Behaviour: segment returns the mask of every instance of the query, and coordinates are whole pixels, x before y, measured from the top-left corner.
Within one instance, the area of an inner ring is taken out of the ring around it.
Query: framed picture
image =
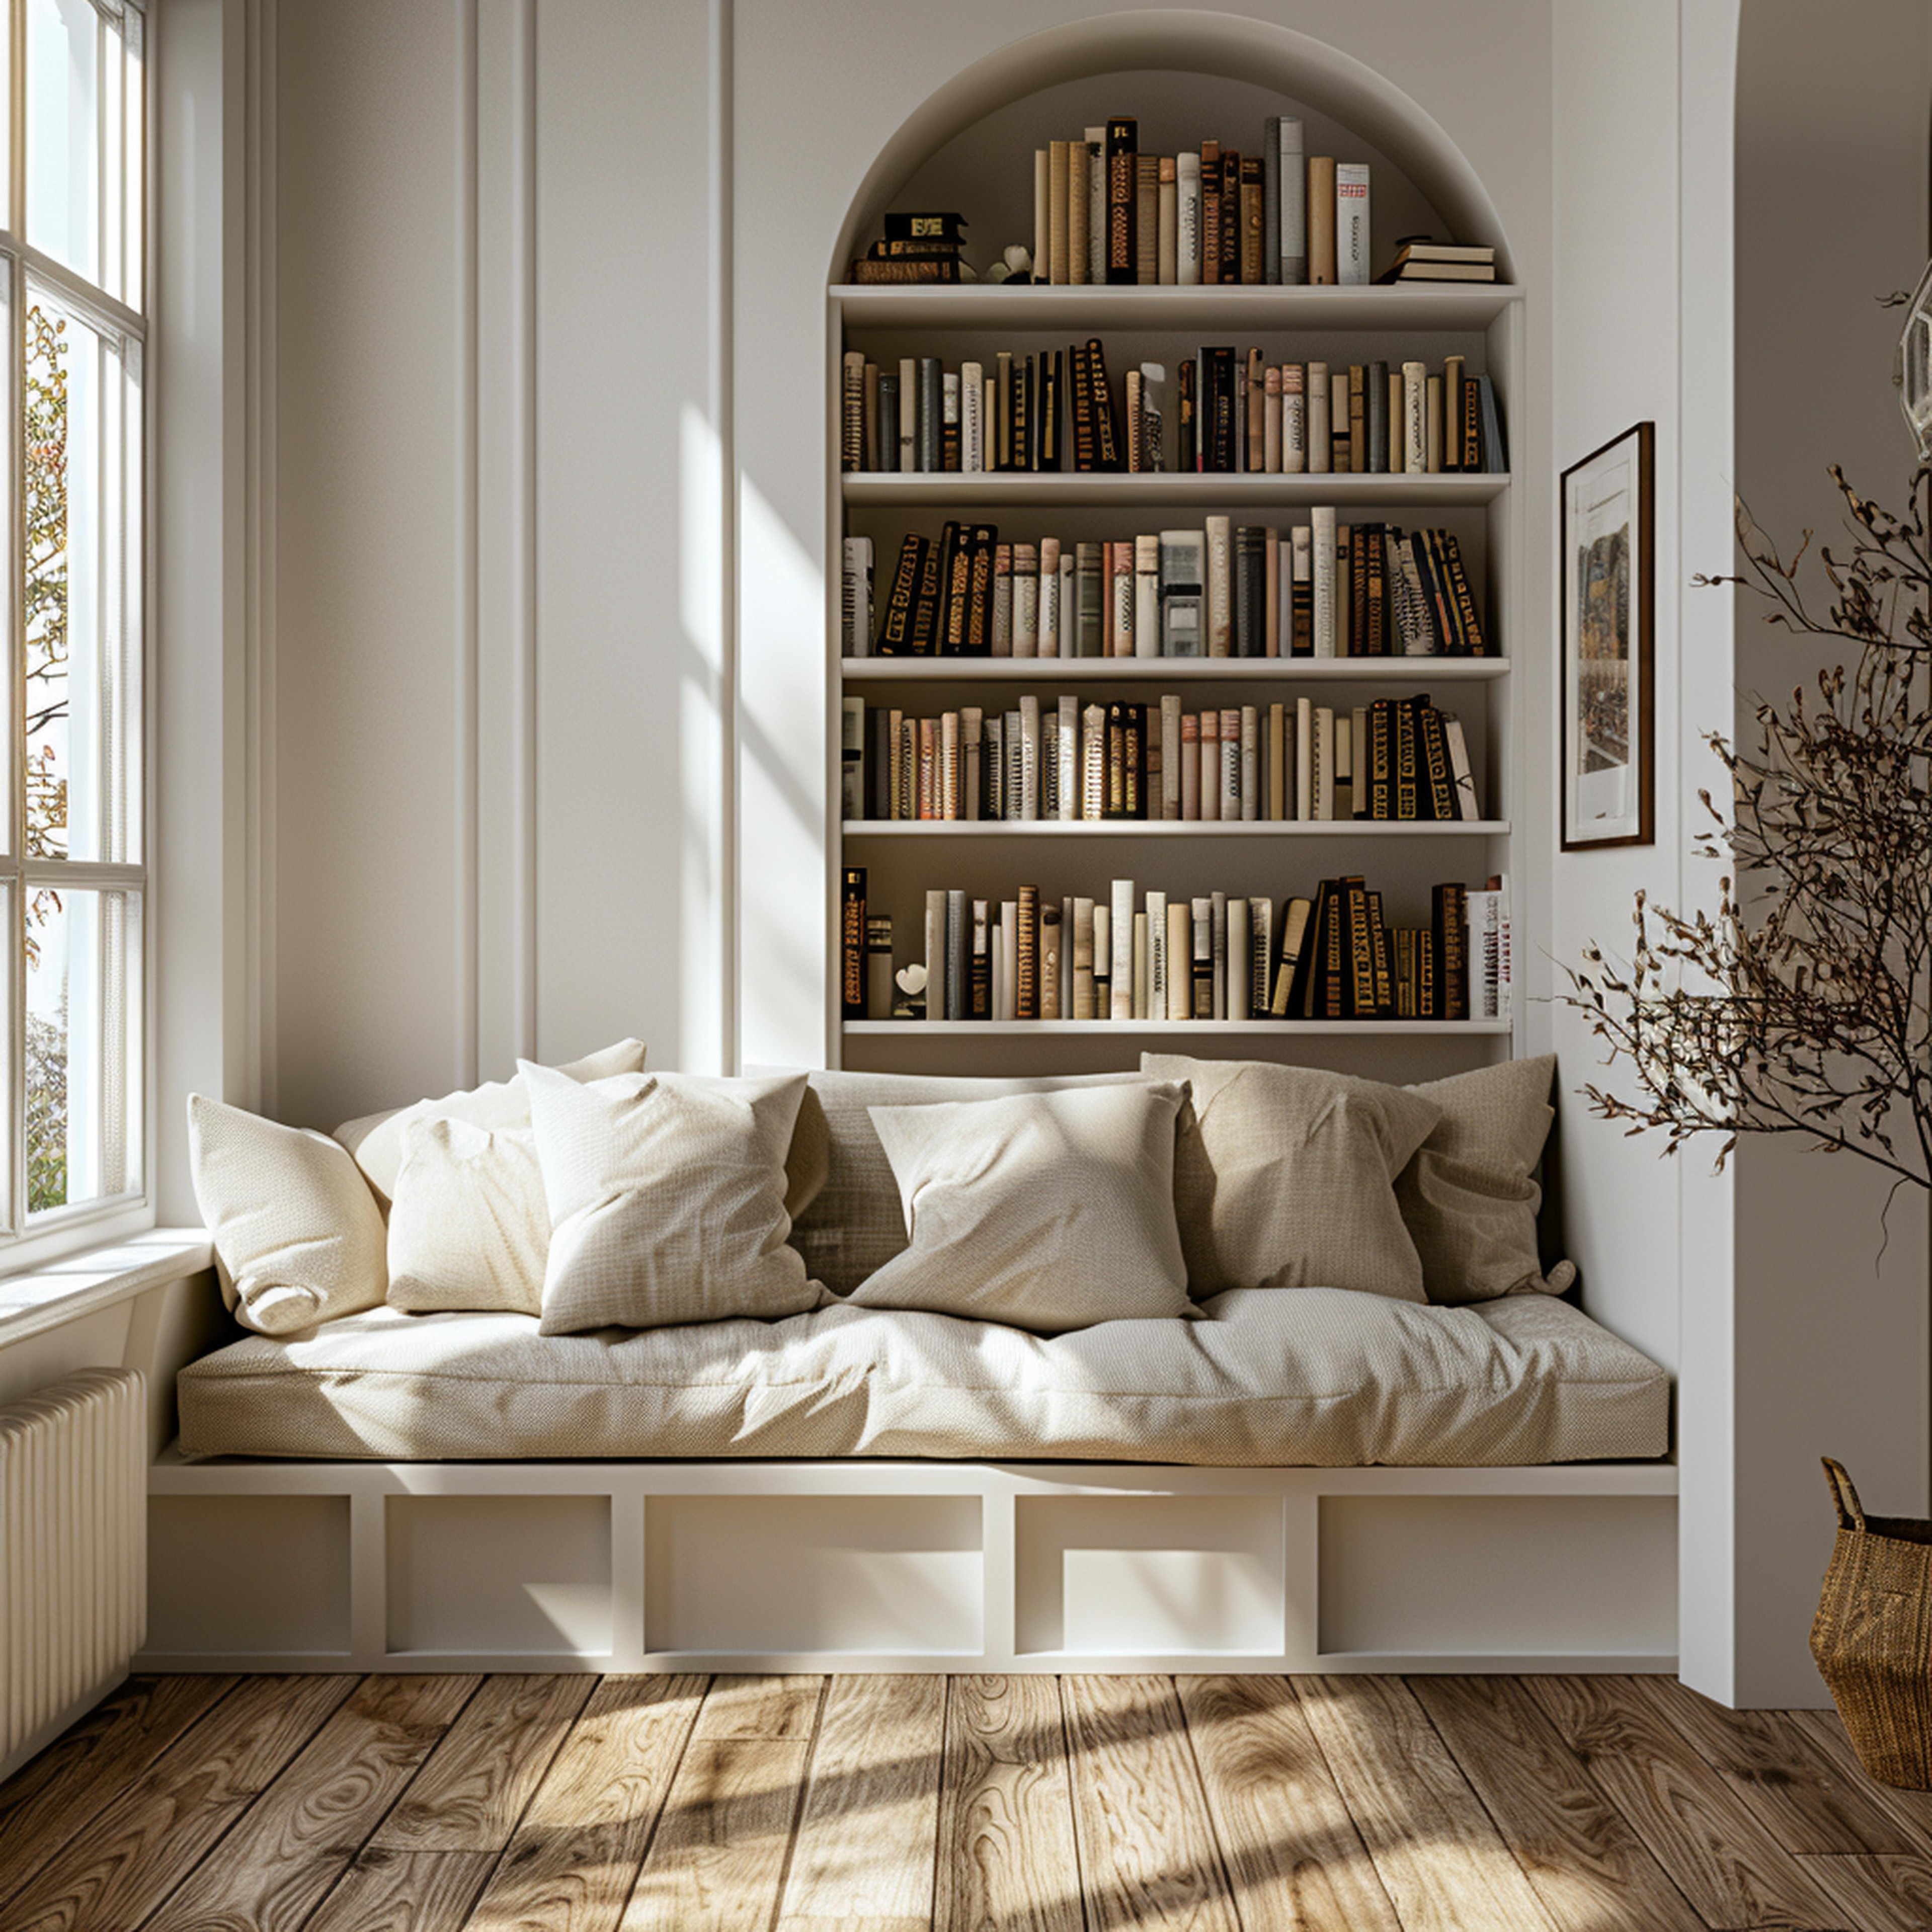
[[[1562,500],[1563,618],[1562,848],[1565,850],[1653,842],[1654,424],[1646,421],[1634,427],[1563,472]]]

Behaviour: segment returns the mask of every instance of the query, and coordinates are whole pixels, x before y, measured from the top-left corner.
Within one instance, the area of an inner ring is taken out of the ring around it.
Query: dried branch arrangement
[[[1702,1133],[1720,1133],[1720,1168],[1742,1133],[1788,1133],[1874,1161],[1904,1182],[1932,1186],[1932,566],[1924,503],[1932,489],[1932,466],[1915,473],[1910,513],[1898,517],[1862,497],[1833,469],[1848,519],[1850,548],[1818,552],[1830,602],[1816,612],[1799,581],[1810,535],[1787,561],[1738,506],[1743,574],[1696,580],[1736,584],[1765,601],[1767,622],[1843,649],[1842,660],[1784,705],[1759,704],[1754,749],[1706,734],[1730,782],[1724,805],[1702,790],[1702,856],[1730,860],[1716,911],[1679,915],[1636,898],[1634,949],[1627,964],[1590,946],[1564,1001],[1586,1012],[1612,1065],[1626,1060],[1640,1092],[1633,1100],[1586,1086],[1594,1112],[1667,1136],[1667,1154]]]

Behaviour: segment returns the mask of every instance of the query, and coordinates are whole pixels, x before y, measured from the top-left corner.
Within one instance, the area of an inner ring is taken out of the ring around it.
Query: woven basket
[[[1838,1513],[1839,1528],[1810,1639],[1812,1652],[1864,1770],[1881,1784],[1910,1790],[1932,1789],[1932,1522],[1866,1516],[1850,1478],[1840,1465],[1828,1458],[1823,1465]]]

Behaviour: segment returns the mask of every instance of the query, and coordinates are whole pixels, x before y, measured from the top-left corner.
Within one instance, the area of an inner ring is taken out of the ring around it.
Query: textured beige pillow
[[[558,1335],[611,1326],[638,1328],[736,1317],[774,1319],[820,1306],[824,1297],[787,1240],[785,1156],[806,1083],[803,1074],[754,1080],[638,1072],[580,1084],[562,1073],[520,1062],[530,1094],[532,1123],[552,1230],[542,1299],[541,1333]]]
[[[1557,1061],[1552,1054],[1483,1068],[1406,1090],[1439,1107],[1442,1117],[1396,1180],[1396,1198],[1421,1262],[1427,1298],[1440,1304],[1463,1305],[1526,1292],[1562,1293],[1574,1283],[1576,1271],[1568,1261],[1558,1262],[1546,1280],[1540,1265],[1536,1220],[1542,1194],[1535,1174],[1555,1114],[1548,1102]]]
[[[440,1118],[456,1119],[487,1130],[530,1128],[531,1118],[528,1093],[520,1076],[420,1101],[405,1108],[359,1118],[337,1127],[333,1136],[350,1152],[386,1212],[394,1196],[410,1130],[423,1121]],[[556,1070],[580,1082],[640,1071],[646,1063],[644,1043],[629,1038]]]
[[[196,1094],[187,1101],[192,1184],[202,1217],[212,1234],[224,1299],[244,1324],[268,1334],[286,1334],[382,1303],[386,1286],[384,1231],[380,1212],[353,1160],[334,1140],[318,1132],[283,1126]]]
[[[443,1117],[416,1121],[406,1133],[388,1227],[388,1301],[410,1313],[460,1310],[539,1313],[550,1228],[532,1129],[486,1130],[459,1119]]]
[[[1440,1116],[1436,1105],[1405,1090],[1315,1069],[1144,1053],[1141,1070],[1154,1078],[1188,1082],[1192,1091],[1191,1118],[1184,1117],[1176,1148],[1174,1197],[1192,1291],[1197,1300],[1238,1288],[1322,1286],[1354,1289],[1417,1302],[1425,1300],[1421,1265],[1396,1204],[1392,1184]]]
[[[1175,1124],[1187,1093],[1184,1085],[1137,1084],[1054,1091],[976,1101],[869,1109],[898,1185],[911,1245],[871,1274],[849,1297],[850,1306],[924,1310],[1053,1334],[1117,1319],[1191,1314],[1173,1196]]]

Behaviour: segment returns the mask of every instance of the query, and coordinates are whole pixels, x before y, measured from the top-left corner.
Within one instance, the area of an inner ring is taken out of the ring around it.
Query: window
[[[4,400],[8,514],[15,536],[5,606],[8,811],[0,824],[6,1052],[4,1240],[136,1202],[144,1192],[146,862],[143,663],[146,142],[142,12],[134,0],[0,0],[10,30],[0,50],[11,136],[0,154],[0,318],[13,357]]]

